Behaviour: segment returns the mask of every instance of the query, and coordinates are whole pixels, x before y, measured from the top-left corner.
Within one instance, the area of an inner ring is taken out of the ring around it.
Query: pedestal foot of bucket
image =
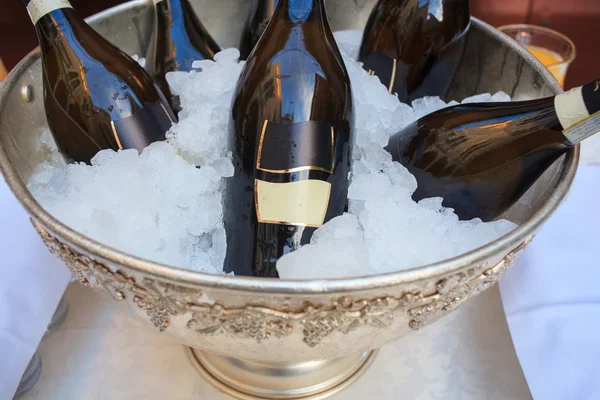
[[[222,392],[237,399],[246,400],[309,400],[324,399],[345,389],[358,379],[372,362],[376,355],[376,350],[360,354],[329,360],[312,361],[293,364],[267,363],[219,356],[189,348],[191,359],[205,379]]]

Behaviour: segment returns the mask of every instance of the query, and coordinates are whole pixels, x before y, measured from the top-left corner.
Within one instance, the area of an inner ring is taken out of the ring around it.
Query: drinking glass
[[[554,76],[560,84],[564,87],[565,79],[567,72],[569,66],[575,58],[576,50],[574,43],[566,36],[554,30],[538,26],[525,24],[517,24],[502,26],[497,29],[511,37],[528,50],[545,65]]]

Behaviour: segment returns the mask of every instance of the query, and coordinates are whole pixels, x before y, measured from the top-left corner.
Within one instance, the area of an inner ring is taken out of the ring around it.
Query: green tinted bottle
[[[454,209],[461,220],[468,220],[474,218],[490,221],[500,216],[522,196],[549,167],[563,154],[582,140],[600,131],[600,80],[557,96],[528,101],[501,103],[464,104],[440,110],[420,119],[392,137],[386,149],[392,154],[393,159],[404,165],[417,178],[418,188],[412,197],[416,200],[432,197],[444,197],[442,205]]]
[[[401,101],[406,102],[425,96],[445,96],[453,79],[465,48],[465,35],[470,25],[470,15],[469,0],[379,0],[372,12],[366,26],[360,50],[359,59],[370,74],[377,75],[390,92],[397,94]]]
[[[230,142],[235,170],[234,176],[228,180],[224,209],[228,243],[225,271],[234,271],[238,275],[277,276],[275,265],[278,258],[308,242],[314,230],[330,219],[343,213],[347,195],[353,127],[352,97],[349,77],[329,26],[323,0],[279,0],[272,19],[248,60],[238,82],[232,106],[232,119],[230,123]]]
[[[171,101],[172,95],[165,77],[167,72],[182,71],[191,71],[193,62],[197,60],[213,59],[215,54],[219,52],[220,48],[201,23],[188,0],[154,0],[156,11],[155,27],[152,42],[149,48],[148,57],[148,67],[153,77],[167,98]],[[174,106],[179,108],[176,100]]]
[[[275,10],[278,0],[254,0],[248,19],[248,20],[243,32],[240,44],[240,60],[246,60],[265,30]]]
[[[137,63],[98,34],[78,16],[67,0],[24,0],[36,29],[41,48],[45,105],[47,120],[58,147],[68,160],[88,163],[97,152],[104,149],[125,149],[134,148],[141,150],[153,142],[163,140],[174,118],[171,108],[151,78]]]

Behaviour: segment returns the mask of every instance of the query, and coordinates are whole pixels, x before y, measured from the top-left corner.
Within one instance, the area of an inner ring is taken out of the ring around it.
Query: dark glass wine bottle
[[[277,277],[276,262],[282,255],[295,250],[309,241],[315,229],[330,219],[343,213],[347,196],[348,178],[354,121],[350,80],[328,23],[323,0],[280,0],[270,23],[245,65],[237,86],[232,106],[232,120],[230,124],[230,142],[235,170],[234,176],[228,179],[224,210],[227,235],[227,255],[224,269],[242,275]]]
[[[443,109],[420,119],[392,137],[386,149],[394,159],[404,165],[417,179],[418,187],[413,196],[414,200],[432,197],[444,197],[442,205],[454,209],[461,220],[468,220],[474,218],[490,221],[500,216],[521,197],[550,166],[569,149],[588,136],[600,131],[600,80],[557,96],[535,100],[504,103],[465,104]]]
[[[252,8],[250,12],[248,20],[243,32],[240,44],[240,60],[246,60],[254,48],[256,44],[265,30],[276,8],[278,0],[254,0]]]
[[[98,34],[78,16],[67,0],[24,0],[36,29],[41,48],[45,105],[47,120],[58,147],[68,160],[88,163],[98,151],[105,149],[125,149],[134,148],[141,150],[154,141],[164,140],[166,131],[171,127],[174,116],[169,105],[150,77],[137,63]]]
[[[147,55],[149,71],[167,98],[174,100],[165,77],[166,73],[176,71],[191,71],[193,62],[197,60],[213,59],[215,54],[219,52],[220,48],[201,23],[188,0],[154,0],[156,12],[155,27],[151,44]],[[178,102],[173,101],[175,108],[179,108]]]
[[[470,15],[469,0],[379,0],[368,20],[364,33],[359,56],[359,61],[363,62],[363,68],[371,74],[377,75],[390,92],[396,94],[403,103],[425,96],[445,96],[455,75],[459,63],[464,53],[466,33],[470,25]]]

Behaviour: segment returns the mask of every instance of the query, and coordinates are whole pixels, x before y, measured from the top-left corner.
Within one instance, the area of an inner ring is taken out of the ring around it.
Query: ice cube
[[[412,102],[412,106],[416,115],[417,120],[423,116],[431,113],[441,109],[447,107],[446,103],[438,97],[434,96],[428,96],[420,99],[417,99]]]
[[[219,63],[222,62],[232,62],[236,63],[239,61],[240,55],[240,51],[236,48],[229,48],[221,51],[215,54],[214,58],[215,62]]]
[[[357,217],[348,213],[346,213],[341,216],[335,217],[315,231],[311,239],[311,244],[316,244],[330,240],[347,239],[362,239],[363,236],[362,229],[359,224]]]
[[[349,187],[348,194],[348,198],[354,200],[363,200],[363,201],[380,198],[385,195],[388,190],[392,185],[389,177],[383,173],[372,173],[368,174],[355,174]]]
[[[492,97],[492,101],[497,102],[507,102],[511,101],[511,97],[509,95],[502,91],[498,91],[500,92],[496,92]]]
[[[165,76],[168,84],[172,92],[176,94],[179,94],[183,92],[185,83],[189,78],[189,73],[177,71],[173,72],[168,72]]]
[[[348,56],[351,60],[357,60],[359,55],[359,50],[363,35],[363,32],[359,30],[346,30],[344,31],[340,31],[334,32],[334,37],[341,52]]]
[[[139,55],[135,54],[133,56],[132,54],[132,59],[136,61],[142,68],[145,68],[146,66],[146,59],[143,57],[137,56]]]
[[[472,96],[463,99],[462,104],[473,103],[477,103],[490,102],[494,101],[492,95],[488,93],[483,93],[485,94],[479,94]]]
[[[193,61],[192,66],[192,68],[197,69],[203,70],[204,68],[208,68],[214,65],[215,61],[208,59],[204,59],[206,60],[197,60]]]
[[[277,270],[281,279],[321,279],[353,277],[366,275],[368,270],[368,251],[363,241],[354,239],[340,239],[324,241],[318,244],[307,245],[280,258],[277,264]]]

